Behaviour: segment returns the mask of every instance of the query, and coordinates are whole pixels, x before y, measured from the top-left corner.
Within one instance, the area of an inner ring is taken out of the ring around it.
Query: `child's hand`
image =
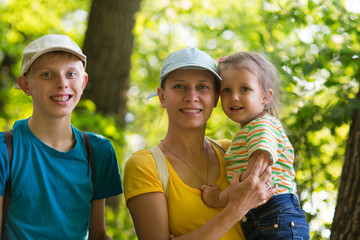
[[[202,192],[202,198],[204,202],[207,206],[216,208],[219,207],[223,207],[225,206],[220,206],[219,200],[220,190],[217,185],[213,184],[209,184],[207,185],[203,185],[199,188]]]

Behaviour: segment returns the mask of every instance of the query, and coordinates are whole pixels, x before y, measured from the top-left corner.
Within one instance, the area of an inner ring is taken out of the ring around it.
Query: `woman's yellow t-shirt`
[[[170,232],[177,236],[181,236],[198,228],[208,222],[222,210],[209,207],[207,207],[201,198],[201,191],[185,184],[176,173],[167,159],[166,160],[169,171],[169,180],[168,205]],[[124,192],[126,201],[131,198],[143,194],[153,192],[164,192],[161,182],[159,181],[157,168],[153,156],[149,150],[140,150],[133,154],[126,163],[124,177]],[[215,146],[213,146],[219,160],[221,171],[220,176],[216,183],[221,190],[225,189],[229,184],[226,177],[225,162],[223,156]],[[224,240],[231,240],[244,239],[240,224],[236,223],[221,239]],[[218,143],[226,150],[232,141],[226,140],[219,140]]]

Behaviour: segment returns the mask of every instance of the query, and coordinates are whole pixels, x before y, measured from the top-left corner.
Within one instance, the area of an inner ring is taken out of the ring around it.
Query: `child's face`
[[[54,52],[45,54],[37,59],[32,65],[29,71],[25,77],[19,77],[18,82],[21,87],[27,95],[31,96],[33,100],[33,115],[40,115],[44,117],[70,117],[73,110],[79,101],[87,82],[88,77],[84,70],[83,64],[79,59],[72,55],[67,53],[60,52],[52,53]]]
[[[241,124],[241,127],[245,125],[255,118],[262,114],[264,110],[264,106],[268,101],[264,93],[257,77],[255,74],[245,69],[238,70],[234,68],[228,68],[222,72],[221,76],[223,80],[220,83],[220,90],[221,102],[224,113],[231,119],[236,122]]]

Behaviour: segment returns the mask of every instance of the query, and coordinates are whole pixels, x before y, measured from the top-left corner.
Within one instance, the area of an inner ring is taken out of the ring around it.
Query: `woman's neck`
[[[164,139],[163,138],[164,143],[180,152],[187,153],[190,155],[195,155],[200,153],[204,151],[205,147],[204,143],[205,139],[205,129],[197,129],[195,132],[193,129],[188,131],[186,130],[177,131],[173,131],[169,129]]]

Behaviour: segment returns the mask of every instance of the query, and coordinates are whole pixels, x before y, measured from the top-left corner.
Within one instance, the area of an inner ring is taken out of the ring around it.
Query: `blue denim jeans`
[[[310,239],[309,232],[309,226],[306,221],[305,215],[305,211],[301,210],[298,198],[295,194],[281,194],[272,196],[266,203],[254,209],[250,210],[242,220],[242,228],[246,239],[251,240],[306,240]]]

